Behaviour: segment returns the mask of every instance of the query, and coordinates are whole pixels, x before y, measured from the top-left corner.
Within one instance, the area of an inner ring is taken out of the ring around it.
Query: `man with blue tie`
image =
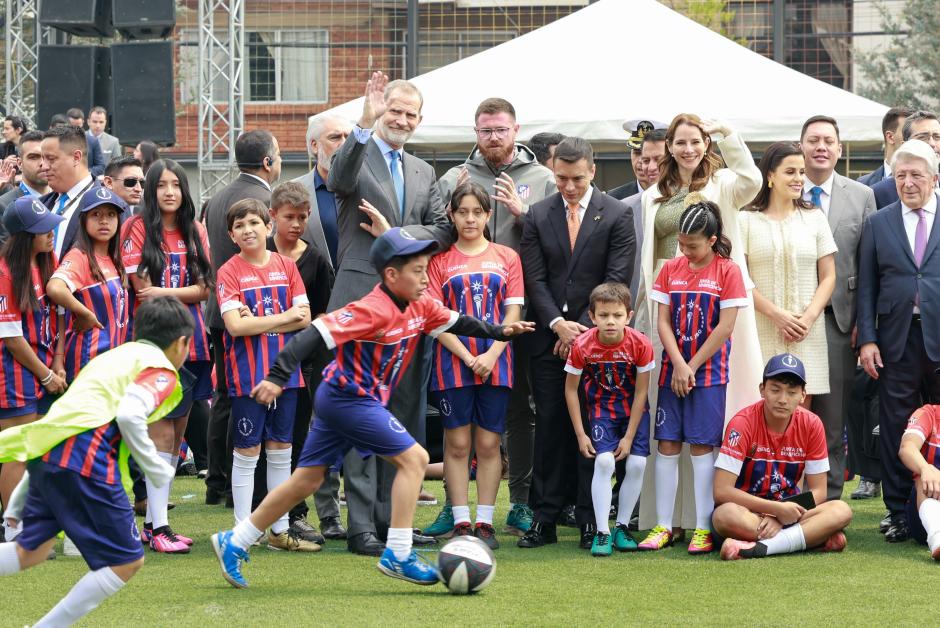
[[[41,171],[53,192],[40,199],[46,207],[64,218],[55,230],[54,241],[54,251],[59,260],[73,245],[80,222],[80,214],[77,210],[83,194],[96,184],[89,171],[86,160],[87,144],[85,133],[81,128],[66,125],[53,127],[47,131],[41,145],[42,162]]]
[[[901,542],[910,536],[904,507],[912,491],[912,475],[899,458],[900,440],[913,410],[926,403],[937,403],[940,393],[940,320],[940,229],[935,228],[939,196],[936,190],[940,159],[929,144],[919,140],[908,140],[900,147],[894,156],[893,167],[899,200],[866,219],[861,241],[858,292],[858,337],[861,365],[871,377],[882,382],[879,411],[883,498],[890,515],[885,537],[888,542]]]
[[[864,218],[875,211],[875,200],[871,189],[834,171],[842,152],[837,121],[827,116],[818,115],[810,118],[803,125],[799,142],[805,161],[803,198],[826,215],[838,248],[836,255],[836,287],[824,313],[829,365],[830,394],[814,396],[812,409],[822,420],[826,433],[830,467],[827,477],[827,500],[841,499],[846,465],[846,459],[843,439],[845,419],[848,414],[856,364],[854,333],[856,312],[857,252]]]
[[[337,197],[338,246],[335,282],[328,309],[332,311],[364,296],[378,283],[379,277],[370,260],[369,251],[375,239],[393,226],[406,227],[408,234],[419,240],[436,240],[443,246],[449,243],[450,227],[438,189],[436,175],[430,164],[402,150],[420,123],[423,98],[416,86],[405,80],[390,81],[382,72],[374,72],[367,83],[362,114],[352,133],[335,154],[329,172],[327,186]],[[348,549],[356,553],[379,556],[385,548],[379,537],[388,524],[391,510],[390,492],[395,468],[372,457],[364,461],[353,450],[345,459],[345,489],[348,507]],[[419,391],[426,390],[430,369],[429,345],[418,348],[387,408],[408,430],[419,443],[425,440],[425,398]],[[428,542],[424,537],[415,542]]]

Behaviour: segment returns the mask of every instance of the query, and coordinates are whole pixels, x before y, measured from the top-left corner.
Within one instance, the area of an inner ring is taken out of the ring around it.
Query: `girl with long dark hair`
[[[134,290],[136,301],[144,301],[159,296],[175,296],[187,305],[196,323],[189,356],[184,368],[192,382],[179,406],[165,418],[149,425],[150,435],[162,457],[173,467],[177,467],[178,455],[193,401],[212,398],[211,371],[212,363],[201,304],[215,286],[209,255],[209,248],[205,227],[195,220],[195,208],[184,170],[174,161],[168,159],[155,162],[147,172],[144,189],[143,212],[128,219],[122,231],[122,259]],[[167,507],[171,484],[158,488],[147,480],[148,510],[142,534],[154,551],[169,553],[188,553],[191,539],[175,534],[168,524]]]

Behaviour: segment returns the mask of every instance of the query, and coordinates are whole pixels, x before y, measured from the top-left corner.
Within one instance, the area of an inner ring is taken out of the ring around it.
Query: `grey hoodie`
[[[554,175],[549,169],[539,164],[533,152],[523,144],[515,143],[516,153],[511,163],[495,170],[486,162],[478,147],[475,147],[463,165],[452,168],[439,179],[438,184],[444,203],[448,203],[455,186],[461,167],[467,167],[471,180],[483,186],[488,192],[493,193],[495,180],[501,172],[505,172],[513,179],[517,192],[523,200],[523,214],[517,218],[501,203],[492,202],[493,213],[489,223],[489,229],[493,241],[511,248],[518,252],[522,231],[523,218],[530,205],[542,200],[548,196],[557,192]]]

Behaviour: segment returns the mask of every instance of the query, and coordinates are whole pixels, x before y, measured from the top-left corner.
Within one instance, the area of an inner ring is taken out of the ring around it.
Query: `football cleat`
[[[475,537],[483,541],[491,550],[495,550],[499,548],[499,544],[496,535],[494,527],[490,524],[486,523],[476,523],[473,533]]]
[[[445,504],[440,511],[435,520],[430,526],[423,530],[424,535],[444,538],[448,538],[454,529],[455,524],[451,505]]]
[[[232,534],[231,530],[216,533],[211,536],[211,543],[220,565],[223,576],[231,585],[237,588],[247,588],[248,584],[241,573],[241,563],[250,561],[246,551],[234,546],[231,542]]]
[[[526,504],[514,504],[507,516],[503,532],[509,534],[516,536],[522,536],[531,528],[533,521],[533,513],[530,507]]]
[[[613,534],[612,544],[614,549],[621,552],[635,551],[639,548],[636,541],[629,532],[627,524],[617,524]]]
[[[816,549],[821,552],[839,552],[843,551],[847,544],[847,540],[844,532],[838,531],[832,535],[827,539],[826,543]]]
[[[661,550],[673,544],[674,539],[671,531],[662,526],[658,525],[652,529],[644,540],[638,544],[638,550],[651,551]]]
[[[690,543],[688,547],[688,553],[692,555],[709,553],[714,550],[712,534],[710,530],[699,529],[695,529]]]
[[[758,558],[766,555],[766,548],[761,544],[750,541],[743,541],[731,538],[726,538],[721,546],[720,555],[720,559],[728,561],[733,560],[753,558]],[[764,548],[764,552],[758,552],[759,548]]]
[[[386,548],[376,567],[383,573],[388,576],[421,585],[434,585],[440,580],[438,569],[421,559],[413,550],[405,560],[398,560],[391,549]]]
[[[154,530],[150,542],[150,546],[152,550],[160,553],[175,554],[182,554],[189,553],[191,549],[190,546],[176,536],[168,526],[164,526]]]
[[[473,536],[473,528],[470,522],[463,522],[455,524],[453,528],[451,536],[453,537],[464,536]]]
[[[609,533],[597,532],[594,537],[591,548],[591,555],[599,557],[608,556],[612,555],[612,538]]]

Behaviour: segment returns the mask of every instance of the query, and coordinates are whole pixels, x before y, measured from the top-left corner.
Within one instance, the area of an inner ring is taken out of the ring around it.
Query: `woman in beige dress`
[[[654,325],[653,302],[646,297],[654,279],[664,263],[678,254],[678,219],[688,205],[705,199],[718,205],[725,232],[732,244],[731,257],[742,270],[748,292],[753,285],[747,275],[738,222],[739,210],[750,202],[760,189],[761,176],[743,138],[723,123],[703,120],[695,114],[680,114],[673,119],[666,133],[666,153],[660,162],[660,180],[643,192],[642,200],[644,241],[641,252],[641,273],[636,304],[636,328],[652,340],[656,357],[661,359],[662,345]],[[763,365],[757,334],[753,306],[739,310],[734,327],[726,405],[726,423],[738,410],[759,400],[759,386]],[[695,505],[689,456],[685,447],[679,469],[679,489],[673,520],[675,528],[696,529]],[[642,493],[640,512],[640,527],[645,530],[656,525],[654,469],[658,458],[656,446],[652,446]],[[655,417],[657,387],[650,386],[651,416]]]
[[[813,395],[829,393],[828,366],[825,325],[821,317],[835,287],[835,267],[834,254],[837,250],[826,215],[802,200],[804,159],[798,145],[788,142],[778,142],[768,148],[759,165],[763,178],[763,187],[747,211],[740,215],[741,238],[747,260],[748,271],[755,286],[753,294],[757,317],[757,330],[764,361],[777,354],[790,353],[801,359],[805,365],[807,378],[805,407],[809,408]]]

